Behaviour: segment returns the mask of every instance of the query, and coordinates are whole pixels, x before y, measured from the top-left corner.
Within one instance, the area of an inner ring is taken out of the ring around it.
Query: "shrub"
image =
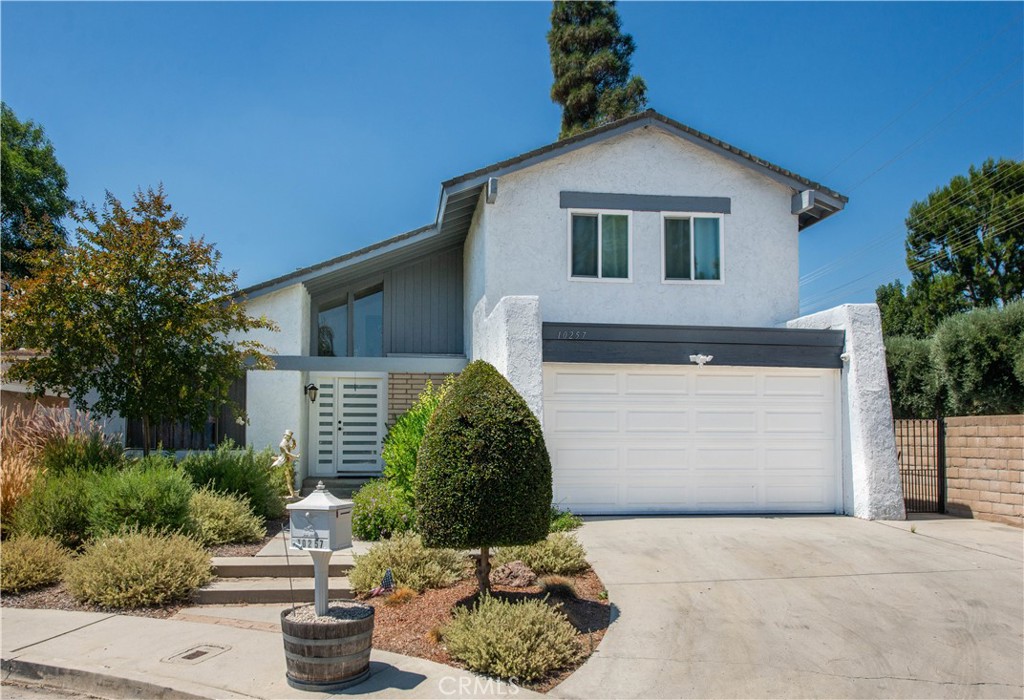
[[[7,593],[15,593],[56,582],[61,578],[69,558],[69,552],[51,537],[30,537],[15,537],[0,546],[0,591]]]
[[[432,383],[428,381],[414,404],[404,413],[397,420],[389,430],[383,442],[382,457],[385,464],[383,473],[389,484],[406,503],[411,505],[415,505],[415,474],[418,454],[429,420],[449,386],[447,382],[435,391]]]
[[[578,595],[574,585],[570,579],[557,575],[543,577],[537,581],[542,593],[555,598],[570,599],[576,599]]]
[[[5,536],[14,513],[17,508],[25,499],[31,491],[38,472],[28,455],[16,452],[9,454],[5,453],[0,456],[0,527]]]
[[[244,497],[257,515],[267,519],[276,519],[285,515],[284,496],[288,494],[288,482],[290,469],[287,465],[277,468],[272,467],[273,455],[268,449],[257,453],[252,448],[238,449],[231,440],[226,440],[213,451],[188,454],[179,465],[197,487],[207,486],[217,492],[234,494]]]
[[[101,424],[90,421],[79,421],[77,426],[73,424],[67,433],[55,435],[44,444],[38,456],[38,466],[51,474],[60,474],[69,472],[98,471],[120,468],[125,464],[124,451],[119,436],[107,436],[103,431]]]
[[[586,570],[589,566],[585,558],[586,552],[575,536],[565,533],[554,533],[546,539],[532,544],[521,546],[501,547],[496,551],[494,561],[498,564],[519,560],[539,575],[550,574],[564,575],[576,573]]]
[[[209,555],[195,539],[179,534],[165,535],[142,531],[126,531],[119,534],[90,542],[80,556],[71,563],[65,577],[69,591],[78,602],[113,608],[131,608],[172,603],[187,600],[195,590],[209,581],[212,577]]]
[[[466,570],[466,562],[462,553],[449,549],[432,549],[424,546],[419,536],[407,532],[374,545],[366,554],[354,556],[354,567],[349,573],[349,580],[355,592],[364,593],[370,591],[381,583],[387,569],[391,569],[397,586],[406,587],[418,592],[431,588],[443,588],[461,579]]]
[[[542,679],[575,661],[580,653],[575,630],[565,617],[542,601],[534,600],[512,603],[486,595],[474,609],[462,608],[457,610],[452,621],[443,631],[443,638],[449,653],[473,671],[502,678],[528,682]]]
[[[94,483],[101,475],[93,473],[71,472],[59,476],[44,474],[36,478],[31,490],[16,510],[13,517],[13,530],[20,536],[50,536],[68,548],[77,549],[87,538],[89,530],[89,502]]]
[[[248,502],[240,496],[229,494],[219,494],[203,487],[193,494],[188,505],[188,530],[198,541],[207,546],[230,543],[255,542],[266,536],[266,528],[261,518],[253,513]]]
[[[574,514],[568,509],[562,510],[553,504],[551,507],[551,518],[549,528],[549,532],[560,532],[571,531],[577,529],[583,525],[583,521],[581,517]]]
[[[364,540],[376,540],[385,539],[397,534],[415,530],[416,512],[414,508],[392,489],[385,480],[378,479],[366,483],[353,496],[352,526],[354,537]]]
[[[448,388],[430,422],[420,450],[416,476],[418,525],[427,546],[481,548],[476,575],[481,591],[489,587],[488,547],[525,544],[542,539],[548,532],[552,494],[551,466],[540,424],[522,397],[494,367],[480,360],[470,363]]]
[[[920,339],[907,336],[885,337],[886,360],[893,414],[893,418],[933,418],[943,414],[944,389],[934,368],[931,355],[932,345],[931,339]]]
[[[948,393],[947,405],[951,415],[975,415],[1012,414],[1024,412],[1024,308],[1023,300],[1006,304],[1003,308],[978,309],[944,319],[936,330],[933,341],[933,361],[937,372]]]
[[[192,485],[183,473],[169,464],[168,458],[149,458],[121,472],[106,472],[94,481],[90,492],[89,523],[90,533],[95,536],[117,532],[126,527],[167,531],[180,531],[188,525],[189,502],[193,492]]]
[[[412,601],[419,595],[415,590],[404,586],[398,588],[392,593],[384,598],[385,605],[393,606],[402,605]]]

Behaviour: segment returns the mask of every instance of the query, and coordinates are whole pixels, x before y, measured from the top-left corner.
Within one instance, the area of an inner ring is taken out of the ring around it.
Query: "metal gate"
[[[899,419],[894,421],[894,427],[905,506],[908,513],[941,513],[945,511],[945,425],[943,419]]]

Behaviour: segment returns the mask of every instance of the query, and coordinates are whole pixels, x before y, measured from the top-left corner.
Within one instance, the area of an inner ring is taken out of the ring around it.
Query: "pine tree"
[[[548,34],[552,69],[554,80],[551,91],[552,100],[563,106],[562,124],[559,138],[564,139],[601,125],[642,111],[646,106],[646,83],[638,76],[630,77],[631,66],[630,58],[635,49],[632,37],[621,32],[620,20],[614,2],[577,2],[555,1],[551,15],[552,27]]]

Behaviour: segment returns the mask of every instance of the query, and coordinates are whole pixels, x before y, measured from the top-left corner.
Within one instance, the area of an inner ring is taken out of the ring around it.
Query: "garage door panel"
[[[586,474],[592,471],[617,471],[619,467],[619,448],[613,445],[605,448],[584,446],[576,447],[558,447],[552,453],[562,473],[577,471]]]
[[[568,408],[563,409],[555,408],[552,412],[551,418],[553,429],[560,432],[611,433],[619,432],[619,411],[615,410]]]
[[[695,412],[695,430],[700,433],[716,432],[721,433],[746,433],[753,434],[757,432],[757,411],[737,409],[730,410],[726,409],[709,410],[698,408]]]
[[[734,397],[739,396],[753,397],[757,395],[757,376],[751,372],[743,374],[726,374],[720,375],[698,374],[695,378],[696,389],[695,394],[702,397],[711,398],[718,396]]]
[[[581,514],[626,513],[834,512],[837,501],[838,467],[836,428],[837,371],[695,367],[598,366],[579,371],[576,365],[545,364],[545,436],[552,459],[556,499]],[[573,375],[563,382],[562,372]]]
[[[685,410],[664,408],[660,409],[624,409],[625,419],[624,423],[627,432],[632,433],[661,432],[686,432],[689,428],[689,412]]]
[[[833,382],[827,377],[810,375],[778,374],[764,377],[764,386],[763,395],[770,397],[793,397],[820,398],[830,400],[833,392]]]
[[[626,449],[625,468],[631,472],[643,470],[664,470],[685,472],[688,468],[687,450],[683,448],[674,448],[631,447]]]
[[[676,373],[643,373],[627,372],[623,374],[624,382],[623,394],[627,396],[666,395],[687,395],[689,391],[689,377]]]
[[[571,398],[582,395],[607,394],[619,394],[619,379],[617,374],[613,372],[580,372],[568,371],[554,374],[551,389],[552,396]]]

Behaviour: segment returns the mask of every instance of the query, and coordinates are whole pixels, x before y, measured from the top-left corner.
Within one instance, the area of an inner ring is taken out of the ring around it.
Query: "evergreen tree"
[[[631,66],[630,58],[635,49],[632,37],[621,32],[620,21],[614,2],[577,2],[555,1],[551,15],[552,27],[548,34],[552,69],[554,80],[551,91],[552,100],[563,106],[560,140],[641,111],[646,107],[646,85],[641,77],[630,77]]]

